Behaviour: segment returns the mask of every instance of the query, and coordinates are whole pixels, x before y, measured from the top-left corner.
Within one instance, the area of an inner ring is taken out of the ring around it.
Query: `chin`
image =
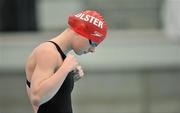
[[[83,53],[79,53],[76,55],[83,55]]]
[[[83,53],[84,52],[78,51],[79,52],[76,51],[74,52],[78,55],[82,55]]]

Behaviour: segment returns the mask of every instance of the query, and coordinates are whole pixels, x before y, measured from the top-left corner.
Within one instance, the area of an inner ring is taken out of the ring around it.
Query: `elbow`
[[[35,106],[39,106],[40,101],[40,97],[37,95],[32,94],[31,97],[31,103]]]
[[[40,100],[40,96],[38,92],[39,91],[32,91],[31,96],[31,103],[35,106],[39,106]]]

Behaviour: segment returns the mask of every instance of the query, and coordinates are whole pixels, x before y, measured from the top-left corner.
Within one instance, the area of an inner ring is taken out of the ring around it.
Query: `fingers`
[[[77,66],[78,73],[80,77],[83,77],[84,75],[84,73],[81,66]]]
[[[62,66],[64,66],[64,69],[68,71],[69,72],[77,68],[78,64],[78,62],[74,56],[70,54],[68,54],[64,61]]]
[[[73,79],[74,79],[74,83],[75,82],[82,78],[82,77],[76,75],[78,74],[76,74]]]
[[[74,72],[74,77],[73,75],[74,79],[75,82],[82,78],[84,75],[84,73],[81,66],[77,66],[76,70]]]
[[[68,54],[64,62],[66,65],[66,69],[70,70],[74,70],[73,73],[74,81],[76,81],[80,79],[84,76],[84,73],[81,66],[79,65],[77,64],[79,64],[73,55],[69,54]]]

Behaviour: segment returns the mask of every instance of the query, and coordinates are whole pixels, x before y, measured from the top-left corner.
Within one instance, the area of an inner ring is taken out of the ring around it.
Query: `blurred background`
[[[31,51],[39,44],[56,36],[64,30],[67,26],[67,19],[69,15],[73,14],[86,9],[96,10],[102,13],[108,24],[109,28],[107,39],[96,49],[96,53],[80,56],[76,56],[83,68],[86,76],[80,80],[75,84],[72,97],[74,113],[180,113],[180,31],[180,0],[0,0],[0,113],[33,113],[32,109],[26,94],[25,83],[25,77],[24,66],[27,58]]]

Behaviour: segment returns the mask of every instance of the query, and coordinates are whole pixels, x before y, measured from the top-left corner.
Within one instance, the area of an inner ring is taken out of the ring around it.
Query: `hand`
[[[73,72],[73,76],[74,74],[73,79],[74,77],[74,82],[78,81],[80,79],[84,76],[84,73],[81,66],[77,66],[77,67]]]
[[[61,67],[62,68],[67,72],[70,72],[76,69],[78,65],[78,63],[74,56],[70,54],[68,54],[65,59]]]

